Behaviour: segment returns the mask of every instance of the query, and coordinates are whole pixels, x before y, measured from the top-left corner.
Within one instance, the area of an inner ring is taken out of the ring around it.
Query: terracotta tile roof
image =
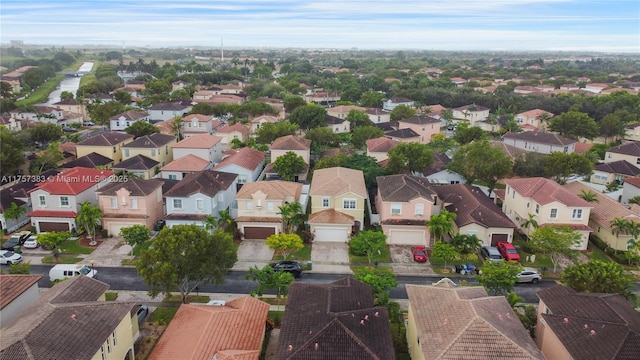
[[[253,118],[251,121],[252,124],[256,124],[262,122],[275,123],[279,121],[279,120],[276,116],[266,115],[260,115],[260,116]]]
[[[232,125],[228,125],[220,128],[221,129],[216,130],[216,133],[225,133],[240,132],[244,134],[248,134],[249,130],[249,128],[241,123],[238,122]]]
[[[64,171],[54,177],[49,179],[45,182],[38,183],[35,189],[41,189],[53,195],[77,195],[89,189],[93,186],[114,174],[113,171],[79,167],[75,167]]]
[[[113,146],[133,139],[135,136],[127,134],[116,132],[106,132],[94,136],[87,139],[76,144],[76,146]]]
[[[405,118],[398,121],[400,122],[423,125],[426,124],[431,124],[435,123],[440,124],[440,120],[430,116],[422,115],[418,115],[420,116],[416,116],[409,118]]]
[[[352,278],[345,278],[329,284],[317,284],[293,282],[289,290],[287,306],[282,323],[276,354],[276,359],[375,359],[394,360],[395,356],[391,335],[389,319],[387,309],[383,307],[374,307],[371,287]]]
[[[265,153],[248,147],[244,147],[244,148],[233,150],[233,154],[225,158],[217,164],[214,168],[214,170],[220,170],[226,166],[234,164],[239,166],[245,169],[253,171],[264,162],[265,158]]]
[[[210,170],[199,171],[188,175],[177,184],[170,189],[165,195],[167,197],[187,197],[195,193],[199,193],[213,197],[221,191],[227,189],[233,185],[238,175]]]
[[[71,218],[75,218],[77,214],[73,211],[50,210],[36,210],[27,214],[27,216],[32,217],[54,217]]]
[[[122,146],[124,148],[158,148],[168,144],[176,140],[175,136],[158,133],[155,133],[150,135],[142,136],[127,144]]]
[[[523,132],[517,133],[508,132],[502,136],[506,139],[513,139],[537,143],[543,144],[547,144],[559,146],[565,146],[577,143],[577,140],[569,139],[560,135],[548,132],[538,132],[527,131]]]
[[[149,114],[144,111],[130,110],[110,117],[109,119],[112,120],[117,120],[123,117],[127,120],[129,120],[134,121],[143,119],[149,116]]]
[[[271,181],[266,181],[252,182],[244,184],[241,189],[237,192],[236,199],[252,199],[252,195],[258,192],[266,193],[267,199],[277,199],[291,202],[295,202],[299,201],[302,190],[302,184],[296,182],[292,182],[280,180],[275,180]]]
[[[353,225],[355,220],[353,216],[346,214],[330,208],[325,210],[320,211],[313,213],[308,216],[308,224],[346,224]]]
[[[582,154],[584,154],[593,147],[593,144],[591,143],[585,143],[580,142],[576,143],[574,148],[574,152]]]
[[[148,109],[151,110],[157,110],[176,111],[183,111],[187,110],[190,106],[179,102],[165,102],[163,103],[157,103],[153,105]]]
[[[607,154],[609,152],[627,155],[638,156],[640,157],[640,143],[638,142],[629,142],[631,143],[624,144],[614,147],[610,148],[606,150]]]
[[[418,338],[425,339],[419,343],[425,359],[545,359],[503,296],[489,297],[483,287],[458,287],[446,278],[433,285],[419,285],[407,284],[406,288],[411,309],[416,325]]]
[[[218,136],[206,134],[199,134],[184,139],[181,141],[173,145],[173,148],[187,148],[208,149],[213,147],[223,139]]]
[[[515,191],[524,197],[531,198],[539,204],[544,205],[557,201],[565,205],[573,207],[593,207],[593,205],[573,194],[554,181],[549,179],[538,177],[533,178],[505,179],[504,183],[509,186]]]
[[[156,167],[160,164],[158,161],[154,160],[143,155],[136,155],[123,161],[112,167],[113,170],[128,170],[132,171],[137,170],[147,170],[152,169]]]
[[[223,306],[192,304],[182,304],[150,355],[148,360],[175,359],[209,360],[213,358],[234,360],[249,359],[259,359],[265,332],[265,324],[269,309],[268,304],[249,296],[245,296],[228,302]]]
[[[347,114],[352,110],[356,110],[364,112],[366,108],[354,105],[339,105],[341,106],[336,106],[332,108],[327,109],[328,114],[329,113],[340,114]]]
[[[494,192],[495,196],[499,199],[503,201],[504,201],[505,197],[505,189],[495,189]]]
[[[593,202],[593,208],[590,212],[590,219],[600,226],[605,228],[611,230],[610,223],[613,219],[618,218],[626,219],[640,222],[640,215],[616,201],[598,191],[594,190],[578,181],[565,184],[564,187],[574,194],[579,195],[582,191],[594,193],[599,201],[597,202]]]
[[[640,188],[640,177],[630,177],[624,179],[624,183],[627,184],[627,183],[635,187]]]
[[[418,136],[420,135],[410,128],[404,128],[402,129],[392,130],[385,133],[386,136],[391,137],[403,139],[408,139],[416,137],[420,137]]]
[[[166,133],[170,134],[175,133],[175,129],[174,131],[173,126],[175,119],[176,118],[171,118],[164,121],[155,124],[155,125],[161,133]]]
[[[636,312],[623,297],[617,294],[579,293],[560,285],[537,291],[538,296],[551,313],[541,315],[549,328],[555,334],[572,358],[589,360],[624,359],[636,359],[639,353],[640,345],[640,313]]]
[[[550,112],[540,109],[533,109],[531,110],[516,114],[516,117],[520,117],[519,116],[527,118],[533,118],[538,119],[541,115],[546,113],[547,114],[552,117],[554,114]]]
[[[287,135],[274,140],[270,147],[271,150],[309,150],[311,145],[311,140],[305,139],[291,135]]]
[[[113,160],[100,154],[94,152],[78,158],[67,163],[61,165],[60,168],[66,169],[67,168],[81,167],[90,168],[96,168],[100,166],[104,166],[109,164],[113,162]]]
[[[460,227],[470,224],[477,224],[486,228],[492,227],[511,228],[516,228],[515,224],[507,217],[497,205],[477,187],[466,184],[454,184],[452,185],[444,185],[433,187],[434,190],[445,205],[446,209],[457,214],[455,221],[456,225]]]
[[[401,202],[409,202],[419,198],[423,198],[429,201],[433,202],[436,196],[436,192],[432,188],[429,182],[426,178],[413,176],[404,174],[399,175],[381,176],[376,178],[378,186],[378,190],[381,196],[382,201]]]
[[[208,122],[212,120],[213,120],[213,116],[209,115],[199,114],[191,114],[189,115],[182,118],[182,119],[184,123],[192,122],[195,118],[196,122]]]
[[[597,164],[594,169],[598,171],[609,173],[616,174],[626,175],[634,177],[640,175],[640,168],[633,165],[625,160],[616,161],[605,163]]]
[[[387,152],[396,146],[397,146],[398,142],[389,138],[385,137],[378,137],[380,138],[368,139],[366,142],[366,147],[369,152],[382,152],[386,153]]]
[[[130,192],[130,196],[146,196],[153,193],[158,188],[162,187],[163,183],[160,181],[153,179],[146,180],[144,179],[130,178],[125,182],[114,182],[107,185],[96,191],[99,195],[110,196],[115,196],[117,191],[123,188]]]
[[[0,298],[0,309],[4,308],[21,295],[32,286],[38,282],[43,277],[40,275],[12,275],[0,274],[0,294],[3,294]]]
[[[490,143],[492,147],[498,148],[507,156],[513,161],[515,161],[515,160],[519,155],[527,153],[527,151],[523,149],[507,144],[503,142],[494,140],[490,140]]]
[[[282,218],[272,217],[262,217],[244,216],[240,216],[235,219],[236,223],[245,222],[251,222],[272,223],[283,223],[283,222]]]
[[[328,168],[315,170],[313,174],[313,179],[310,188],[310,195],[333,196],[339,196],[350,192],[367,199],[368,195],[365,184],[363,172],[361,170],[357,170],[341,167]]]
[[[206,169],[210,164],[209,162],[199,157],[192,154],[188,154],[187,156],[181,157],[170,162],[168,164],[161,168],[161,171],[178,171],[183,172],[196,171],[200,171]]]

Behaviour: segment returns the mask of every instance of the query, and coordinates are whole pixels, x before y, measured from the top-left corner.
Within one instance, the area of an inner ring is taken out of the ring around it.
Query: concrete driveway
[[[274,251],[268,248],[263,240],[243,240],[238,247],[238,260],[232,269],[235,270],[248,270],[254,266],[261,268],[272,262]]]
[[[425,263],[418,263],[414,262],[411,250],[411,246],[407,245],[390,245],[389,248],[392,262],[391,266],[395,275],[434,275],[436,274],[429,262]]]
[[[330,273],[335,273],[352,274],[348,252],[348,244],[340,242],[314,242],[312,245],[311,259],[313,272]]]

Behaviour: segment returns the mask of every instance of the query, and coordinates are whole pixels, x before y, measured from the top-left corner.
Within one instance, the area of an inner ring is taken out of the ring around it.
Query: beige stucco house
[[[249,127],[239,122],[231,125],[224,126],[214,131],[216,135],[222,137],[222,144],[228,144],[232,142],[232,140],[236,139],[244,143],[247,141],[249,133]]]
[[[477,121],[484,121],[488,119],[490,109],[486,107],[473,104],[471,105],[467,105],[451,109],[453,113],[453,118],[458,121],[468,121],[470,126],[475,126]]]
[[[122,146],[132,142],[135,136],[118,132],[105,132],[91,137],[76,144],[76,154],[77,158],[90,154],[94,152],[104,156],[113,160],[114,164],[116,164],[122,161]]]
[[[604,161],[605,163],[616,162],[614,161],[625,160],[635,166],[640,166],[640,143],[636,142],[628,142],[628,143],[619,145],[606,150]]]
[[[310,156],[311,140],[306,139],[298,137],[291,135],[286,135],[288,136],[281,137],[274,140],[270,147],[271,155],[271,162],[273,163],[278,157],[283,155],[289,152],[293,152],[304,159],[305,163],[309,164],[310,160]]]
[[[388,152],[398,144],[398,141],[393,140],[387,137],[380,137],[378,138],[370,139],[366,141],[367,155],[375,158],[378,162],[383,161],[388,159]]]
[[[222,138],[218,136],[206,134],[199,134],[184,139],[173,145],[173,159],[179,159],[190,154],[197,156],[211,163],[218,163],[222,158]]]
[[[543,129],[543,124],[541,119],[545,118],[549,119],[554,116],[554,114],[540,109],[533,109],[528,111],[516,114],[515,116],[515,120],[523,131],[537,131]]]
[[[411,129],[419,135],[418,142],[422,144],[426,144],[430,143],[434,135],[440,133],[440,120],[430,116],[420,115],[409,118],[398,120],[398,129]]]
[[[142,136],[127,144],[122,146],[123,156],[123,161],[137,155],[142,155],[156,161],[161,165],[158,166],[164,166],[173,160],[173,153],[172,148],[177,142],[176,136],[156,133],[150,135]]]

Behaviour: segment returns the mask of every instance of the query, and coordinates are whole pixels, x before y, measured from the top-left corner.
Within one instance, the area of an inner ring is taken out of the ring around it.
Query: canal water
[[[71,92],[75,96],[78,89],[80,85],[81,77],[65,77],[57,88],[50,93],[47,101],[42,105],[51,105],[57,102],[61,101],[60,95],[64,91]],[[87,73],[91,71],[94,65],[94,62],[84,62],[77,71]]]

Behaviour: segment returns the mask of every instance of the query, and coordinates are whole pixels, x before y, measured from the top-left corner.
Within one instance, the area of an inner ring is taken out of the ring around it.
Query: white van
[[[58,280],[62,280],[66,278],[69,278],[81,275],[87,276],[95,279],[98,270],[92,269],[85,265],[75,264],[59,264],[50,269],[49,276],[51,282]]]

